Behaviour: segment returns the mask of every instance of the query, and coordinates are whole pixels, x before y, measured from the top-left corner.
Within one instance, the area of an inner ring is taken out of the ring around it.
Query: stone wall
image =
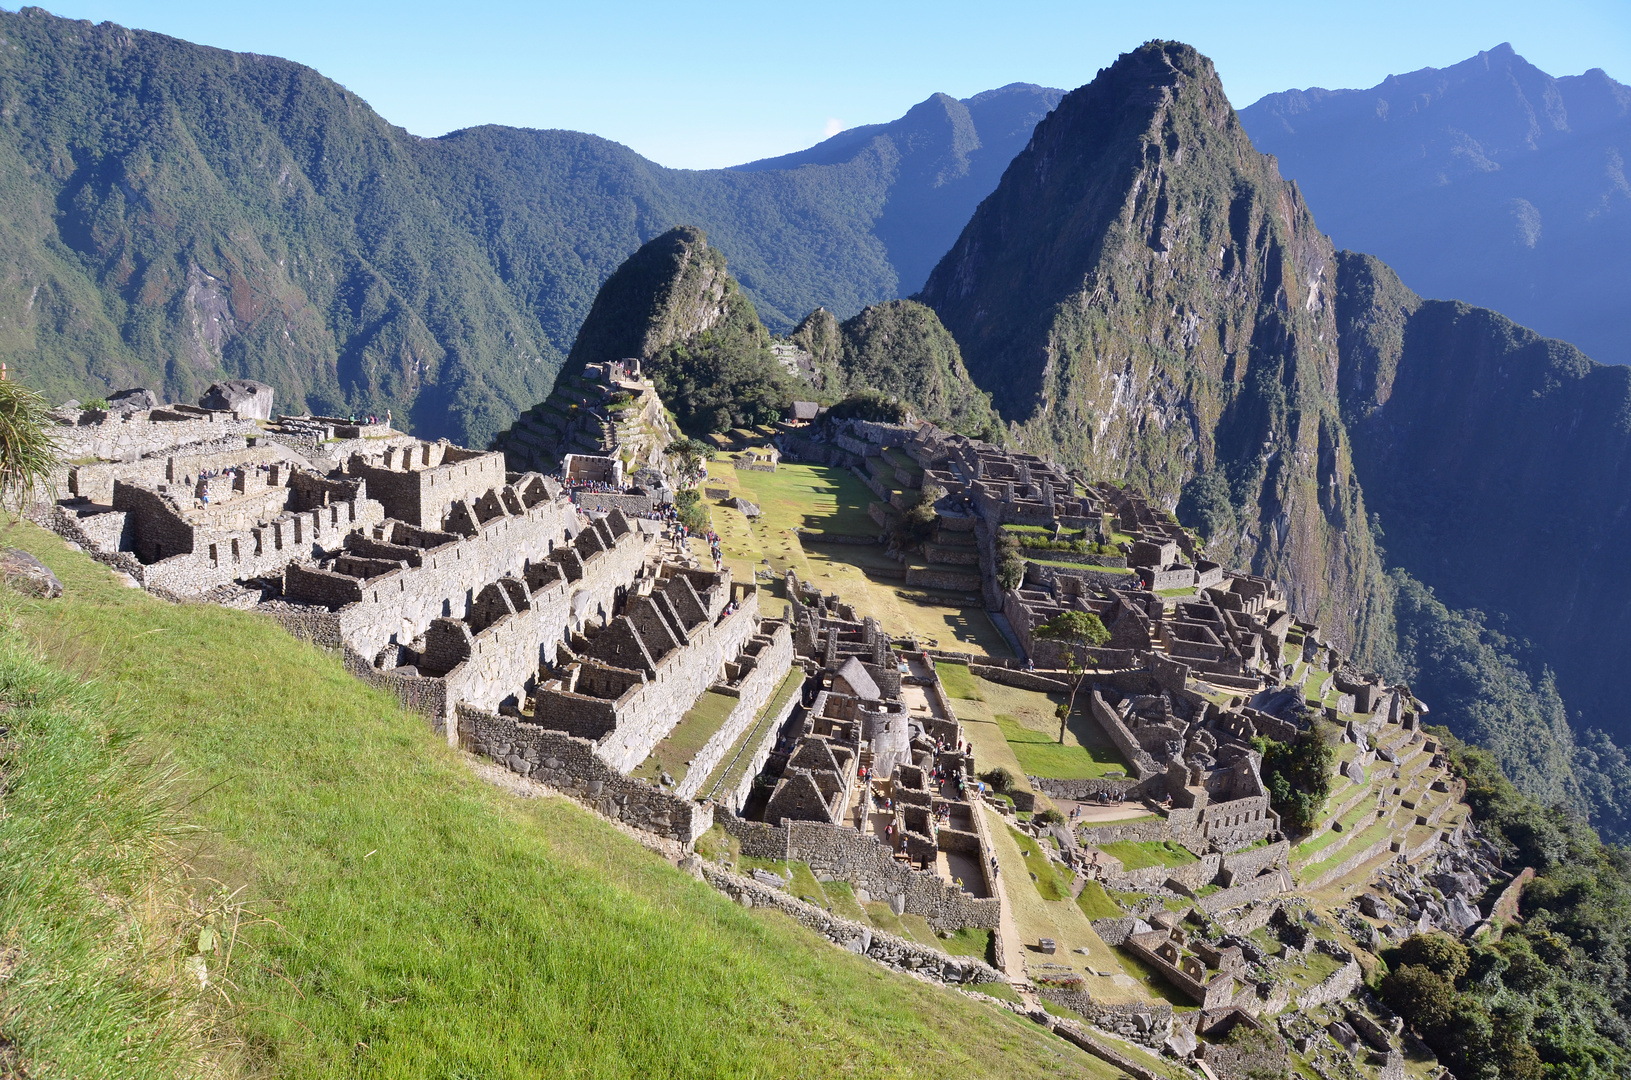
[[[942,880],[937,874],[912,868],[896,860],[884,844],[852,828],[792,820],[785,825],[789,834],[788,857],[804,861],[814,870],[830,873],[856,886],[858,900],[863,892],[872,899],[895,902],[897,897],[905,913],[921,915],[937,930],[953,930],[967,925],[994,929],[998,926],[999,902],[994,898],[978,898]]]
[[[712,805],[682,799],[654,785],[625,777],[600,756],[594,744],[586,740],[460,704],[456,709],[458,743],[467,750],[505,764],[512,771],[555,787],[605,816],[688,845],[709,829],[713,822]]]
[[[1250,879],[1239,879],[1240,883],[1199,898],[1197,902],[1203,911],[1212,914],[1257,901],[1269,899],[1290,891],[1294,886],[1294,882],[1288,870],[1278,869]]]
[[[1105,702],[1098,690],[1091,690],[1089,696],[1089,711],[1121,754],[1131,765],[1140,780],[1150,779],[1161,772],[1153,760],[1132,735],[1119,715]]]
[[[981,578],[977,575],[936,567],[909,567],[905,575],[906,584],[918,587],[967,592],[978,592],[981,587]]]
[[[1231,885],[1237,881],[1252,879],[1269,867],[1286,865],[1290,848],[1289,841],[1283,839],[1264,846],[1232,852],[1224,856],[1220,872],[1224,875],[1224,884]]]
[[[1317,1008],[1348,997],[1361,986],[1363,975],[1361,965],[1355,960],[1350,959],[1344,966],[1321,982],[1299,994],[1296,1000],[1298,1008],[1305,1011]]]
[[[918,870],[896,860],[884,844],[849,827],[793,820],[780,827],[744,821],[722,813],[718,819],[723,828],[741,842],[743,855],[768,859],[805,861],[814,870],[851,883],[856,889],[857,900],[886,902],[899,913],[919,914],[938,930],[953,930],[967,926],[996,929],[1000,913],[999,901],[992,897],[978,898],[946,882],[933,872]]]
[[[504,576],[522,574],[527,563],[549,560],[552,552],[562,550],[581,527],[575,509],[563,500],[547,499],[519,514],[496,517],[477,526],[473,535],[419,550],[420,565],[394,570],[368,580],[357,601],[339,612],[343,638],[365,656],[373,656],[390,643],[408,644],[428,629],[432,620],[443,617],[462,618],[481,587]],[[583,593],[588,611],[611,610],[616,590],[633,579],[651,549],[637,534],[620,541],[613,550],[594,554],[581,562],[581,576],[562,583],[560,590],[567,598]],[[304,598],[299,588],[285,588],[293,598]],[[564,617],[556,627],[557,637],[567,621]],[[567,578],[579,569],[575,563]]]
[[[367,480],[369,493],[386,507],[387,516],[421,527],[440,528],[456,502],[474,502],[487,492],[505,487],[506,467],[502,453],[467,450],[444,443],[423,443],[411,448],[391,448],[381,462],[353,456],[347,471]]]
[[[1135,778],[1111,778],[1105,777],[1064,780],[1030,777],[1031,784],[1051,798],[1075,801],[1091,801],[1101,794],[1108,796],[1135,800],[1147,797],[1164,797],[1166,786],[1165,774],[1142,781]]]
[[[851,920],[841,918],[772,887],[736,874],[699,859],[693,865],[706,882],[745,906],[767,908],[788,914],[801,924],[845,948],[885,964],[951,985],[973,985],[1008,981],[1005,976],[980,960],[968,957],[954,957]]]
[[[794,657],[790,627],[784,622],[761,624],[761,632],[768,628],[770,640],[752,660],[752,668],[734,688],[740,698],[722,725],[693,757],[685,778],[676,788],[676,795],[683,798],[693,798],[724,756],[757,718],[790,670]],[[790,706],[798,695],[789,698]]]
[[[95,412],[81,413],[82,424],[53,427],[50,432],[58,439],[62,458],[69,461],[88,458],[127,462],[191,445],[212,443],[231,436],[260,436],[262,430],[254,420],[240,420],[230,414],[214,413],[194,419],[153,420],[149,412],[136,411],[122,416],[113,414],[97,422],[94,418],[103,415]]]

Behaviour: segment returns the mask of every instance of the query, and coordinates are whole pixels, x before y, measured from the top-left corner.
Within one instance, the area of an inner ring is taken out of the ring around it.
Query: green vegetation
[[[896,546],[902,549],[917,549],[932,537],[938,522],[938,515],[935,510],[935,503],[946,494],[944,489],[931,482],[920,489],[917,501],[903,514],[896,519],[891,539]]]
[[[1085,677],[1085,670],[1076,658],[1075,648],[1090,648],[1104,645],[1111,639],[1110,633],[1098,616],[1090,612],[1066,610],[1038,626],[1033,632],[1036,637],[1073,646],[1065,655],[1066,670],[1071,679],[1069,699],[1058,707],[1059,730],[1057,742],[1063,746],[1074,703]]]
[[[1155,842],[1120,841],[1098,845],[1099,849],[1121,861],[1124,869],[1128,871],[1156,866],[1174,868],[1198,861],[1196,856],[1181,845],[1171,841]]]
[[[782,463],[774,473],[745,470],[734,472],[735,482],[762,509],[762,533],[767,537],[779,534],[783,529],[796,528],[809,539],[819,540],[822,534],[874,536],[879,528],[865,511],[872,493],[847,469],[825,466]]]
[[[1077,779],[1094,778],[1127,771],[1128,765],[1113,745],[1096,730],[1096,725],[1080,725],[1093,730],[1076,734],[1099,734],[1079,745],[1061,743],[1046,733],[1024,726],[1015,718],[1006,714],[999,714],[994,717],[1026,775],[1054,779]]]
[[[892,300],[870,306],[841,325],[842,346],[835,363],[842,387],[854,392],[892,396],[907,404],[916,416],[952,431],[1000,443],[1003,429],[991,408],[989,395],[976,387],[963,364],[961,352],[932,309],[910,300]],[[849,398],[834,409],[848,408]]]
[[[700,493],[695,489],[687,489],[676,492],[674,502],[678,520],[695,534],[706,532],[711,526],[711,514]]]
[[[568,357],[567,372],[581,371],[583,365],[634,356],[644,359],[643,373],[653,381],[664,404],[685,431],[692,435],[751,426],[779,419],[794,396],[794,381],[769,351],[770,340],[750,300],[727,270],[723,253],[709,245],[701,229],[679,225],[648,242],[622,263],[601,287]]]
[[[46,490],[52,469],[58,464],[59,455],[56,440],[50,431],[54,424],[46,415],[49,405],[41,395],[18,381],[0,381],[0,506],[20,514],[36,492]]]
[[[1494,628],[1480,611],[1452,611],[1415,578],[1397,570],[1393,575],[1400,655],[1407,660],[1403,672],[1416,693],[1431,704],[1433,720],[1444,722],[1455,736],[1490,750],[1507,776],[1521,789],[1543,802],[1562,802],[1589,816],[1599,829],[1617,838],[1631,831],[1631,761],[1600,729],[1572,730],[1552,672],[1544,667],[1533,673],[1521,657],[1526,647]]]
[[[977,677],[973,675],[967,665],[947,662],[935,662],[935,668],[945,693],[951,698],[978,701],[983,700]]]
[[[999,531],[996,540],[997,579],[1000,586],[1004,591],[1020,588],[1024,580],[1026,569],[1026,561],[1021,553],[1019,542],[1009,531]]]
[[[1081,893],[1077,898],[1077,904],[1085,915],[1091,920],[1103,918],[1119,918],[1125,915],[1125,911],[1110,898],[1103,887],[1099,882],[1090,880],[1085,885]]]
[[[4,710],[5,811],[0,820],[0,925],[4,925],[4,1015],[0,1019],[0,1066],[11,1075],[51,1075],[36,1062],[65,1076],[170,1077],[187,1074],[199,1057],[218,1051],[215,1017],[225,1003],[218,992],[242,911],[214,884],[189,874],[177,857],[188,831],[174,809],[181,785],[173,765],[144,765],[132,751],[135,734],[128,703],[114,703],[105,689],[50,666],[10,627],[0,633],[0,709]],[[15,606],[7,599],[0,614],[9,622]]]
[[[1522,922],[1469,947],[1435,936],[1413,938],[1383,956],[1390,969],[1379,985],[1384,1000],[1410,1023],[1458,1076],[1545,1077],[1620,1075],[1631,1069],[1631,863],[1624,848],[1603,845],[1585,823],[1564,808],[1545,806],[1521,792],[1501,774],[1493,755],[1444,735],[1454,770],[1467,780],[1467,798],[1481,834],[1496,843],[1504,870],[1534,867],[1537,875],[1522,894]]]
[[[828,416],[834,419],[856,419],[879,423],[905,423],[910,411],[909,405],[897,395],[870,389],[862,389],[848,394],[829,409]]]
[[[130,890],[131,875],[153,882],[143,846],[164,840],[160,821],[138,804],[140,767],[118,764],[172,753],[198,832],[186,844],[249,912],[232,940],[232,1039],[250,1058],[250,1072],[296,1077],[362,1072],[382,1077],[440,1075],[535,1076],[544,1062],[552,1074],[613,1076],[684,1071],[725,1076],[776,1073],[1071,1075],[1088,1060],[1028,1027],[840,953],[776,914],[743,911],[564,798],[520,800],[480,779],[422,720],[346,673],[331,655],[293,641],[268,620],[213,605],[171,605],[116,583],[108,571],[29,526],[16,526],[4,541],[36,552],[66,583],[64,599],[18,602],[15,624],[0,627],[0,695],[73,711],[32,720],[16,708],[6,718],[19,749],[7,759],[7,925],[31,936],[7,985],[8,1005],[25,992],[66,1002],[56,1035],[8,1010],[1,1030],[33,1073],[35,1061],[57,1061],[76,1076],[145,1075],[128,1057],[159,1062],[164,1040],[124,934],[100,936],[95,908]],[[18,652],[76,672],[72,696],[26,669],[4,667]],[[156,941],[216,955],[193,923]],[[217,679],[221,641],[234,642],[233,676]],[[56,846],[91,825],[98,842]],[[61,747],[48,753],[33,741],[43,727]],[[106,856],[130,862],[108,867],[94,849],[112,839]],[[77,1070],[70,1062],[103,1050],[107,1057]],[[138,1007],[148,1023],[119,1024]],[[39,875],[10,853],[27,851]],[[85,891],[86,873],[107,887]],[[108,724],[129,733],[109,741]],[[87,972],[95,985],[69,984]]]
[[[308,68],[269,56],[246,57],[108,23],[93,27],[41,13],[0,16],[12,60],[0,75],[4,99],[15,104],[0,150],[11,164],[0,197],[10,209],[4,256],[32,286],[0,301],[0,341],[17,372],[55,401],[92,398],[135,384],[190,402],[216,378],[252,376],[275,386],[281,410],[393,414],[420,434],[480,447],[546,394],[602,282],[638,246],[677,221],[706,227],[750,279],[757,308],[781,331],[820,302],[844,314],[917,288],[1000,169],[1059,95],[1033,86],[997,92],[988,109],[951,102],[977,149],[952,149],[950,132],[925,140],[917,123],[878,132],[844,158],[779,168],[668,170],[594,134],[479,126],[424,140],[388,123],[353,94]],[[201,316],[222,331],[200,341],[191,329]]]
[[[1334,750],[1315,730],[1292,745],[1261,737],[1253,738],[1252,745],[1262,756],[1261,773],[1270,796],[1271,804],[1288,824],[1299,829],[1308,829],[1318,821],[1331,790],[1336,757]]]
[[[1035,839],[1009,827],[1008,831],[1024,857],[1026,866],[1041,898],[1050,901],[1069,899],[1071,882],[1068,872],[1047,858],[1044,852]]]

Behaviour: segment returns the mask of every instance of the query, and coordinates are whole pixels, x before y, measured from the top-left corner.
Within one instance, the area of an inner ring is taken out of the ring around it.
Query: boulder
[[[200,407],[215,410],[228,410],[233,412],[241,419],[271,420],[274,392],[271,386],[251,380],[230,380],[211,385],[199,401]]]
[[[777,875],[761,869],[754,869],[752,875],[753,879],[762,884],[781,890],[787,887],[785,881]]]
[[[151,390],[144,388],[130,388],[111,394],[107,399],[109,413],[126,413],[153,409],[160,404],[159,399]]]
[[[1186,1058],[1193,1054],[1198,1047],[1199,1043],[1194,1033],[1188,1027],[1181,1023],[1174,1023],[1170,1034],[1165,1041],[1164,1045],[1174,1056],[1180,1059]]]
[[[0,575],[11,587],[24,594],[35,598],[48,599],[60,597],[63,593],[63,585],[52,571],[32,555],[15,548],[7,548],[0,552]]]
[[[1479,883],[1476,876],[1467,871],[1456,871],[1452,872],[1441,872],[1433,875],[1427,880],[1447,897],[1474,895],[1479,891]]]

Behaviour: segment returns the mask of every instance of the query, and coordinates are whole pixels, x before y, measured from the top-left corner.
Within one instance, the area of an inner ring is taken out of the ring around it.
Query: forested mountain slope
[[[1045,120],[930,278],[921,296],[958,339],[969,369],[1029,449],[1135,483],[1171,506],[1197,477],[1223,491],[1230,514],[1214,541],[1221,556],[1287,582],[1296,607],[1363,656],[1384,644],[1389,633],[1383,583],[1336,401],[1336,324],[1331,292],[1336,256],[1295,191],[1250,144],[1209,61],[1184,44],[1153,42],[1125,55],[1090,84],[1068,94]]]
[[[695,172],[665,169],[610,141],[579,133],[483,127],[422,140],[388,124],[352,93],[305,67],[275,58],[225,52],[119,26],[62,20],[32,7],[0,19],[0,347],[30,382],[59,400],[142,383],[186,400],[223,375],[271,382],[283,407],[345,413],[393,410],[419,433],[483,445],[524,407],[546,395],[601,282],[642,243],[685,221],[709,230],[772,329],[785,330],[819,304],[846,316],[899,293],[903,273],[893,262],[903,207],[942,207],[903,227],[929,244],[948,242],[1003,162],[1053,100],[1048,91],[1020,86],[938,106],[948,119],[902,121],[825,151],[822,163]]]
[[[1631,275],[1631,191],[1624,162],[1631,158],[1631,90],[1595,68],[1579,76],[1553,78],[1503,44],[1454,66],[1395,75],[1366,90],[1292,90],[1266,96],[1239,114],[1258,149],[1277,155],[1282,173],[1298,182],[1321,224],[1339,245],[1382,257],[1420,294],[1488,306],[1546,335],[1570,341],[1601,362],[1631,363],[1631,315],[1624,284]]]
[[[1126,55],[1050,114],[932,275],[922,295],[958,339],[968,366],[1028,447],[1146,487],[1207,536],[1212,555],[1288,580],[1295,609],[1352,643],[1362,661],[1411,679],[1454,730],[1493,747],[1507,771],[1537,795],[1592,811],[1600,823],[1622,832],[1631,802],[1631,774],[1621,753],[1590,728],[1631,736],[1614,684],[1631,657],[1615,591],[1602,585],[1602,569],[1623,544],[1631,389],[1625,370],[1601,366],[1490,311],[1418,299],[1378,260],[1334,250],[1297,192],[1249,142],[1207,61],[1186,46],[1155,42]]]

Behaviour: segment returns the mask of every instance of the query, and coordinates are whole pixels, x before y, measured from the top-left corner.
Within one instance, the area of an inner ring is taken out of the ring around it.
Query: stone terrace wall
[[[954,957],[848,919],[843,919],[771,887],[730,872],[698,859],[698,872],[706,882],[740,903],[782,911],[810,929],[847,949],[885,964],[915,973],[920,976],[953,985],[1007,982],[1006,977],[982,961],[967,957]]]
[[[936,929],[953,930],[965,926],[996,929],[1000,912],[998,899],[976,898],[930,872],[918,870],[894,859],[889,849],[875,839],[848,827],[793,821],[779,827],[745,820],[723,813],[716,818],[723,829],[739,840],[743,856],[779,860],[799,860],[808,863],[814,871],[827,873],[856,886],[858,899],[886,902],[903,913],[922,915]]]
[[[1264,846],[1225,854],[1220,872],[1231,879],[1228,884],[1253,878],[1269,867],[1286,865],[1290,847],[1288,840],[1281,840]]]
[[[497,517],[477,527],[476,535],[422,551],[422,565],[392,570],[361,585],[358,599],[339,611],[342,638],[364,656],[372,657],[393,640],[405,644],[424,632],[435,617],[463,618],[468,604],[484,585],[508,574],[519,574],[525,563],[543,561],[579,530],[577,512],[565,501],[547,499],[517,515]],[[585,561],[583,579],[565,584],[565,595],[586,591],[591,612],[599,605],[610,611],[615,588],[631,581],[650,549],[636,537],[623,539],[613,551],[596,554]]]
[[[674,650],[657,663],[657,677],[617,700],[617,727],[600,742],[600,752],[617,768],[624,773],[637,768],[719,676],[725,660],[735,658],[746,642],[758,631],[760,622],[757,592],[751,589],[733,613],[692,633],[690,645]]]
[[[771,623],[770,641],[753,660],[753,667],[735,689],[740,699],[719,729],[693,757],[685,778],[676,788],[676,796],[692,799],[724,756],[753,722],[784,679],[792,665],[794,656],[791,631],[786,622]]]
[[[1255,901],[1269,899],[1290,891],[1295,885],[1288,870],[1280,869],[1238,883],[1230,887],[1200,898],[1197,902],[1203,911],[1213,914]]]
[[[788,857],[807,862],[814,870],[825,871],[854,884],[878,901],[899,897],[906,913],[922,915],[935,929],[952,930],[965,926],[997,928],[1000,902],[993,898],[976,898],[930,872],[917,870],[898,861],[884,844],[853,829],[810,822],[790,821],[785,828],[789,835]]]
[[[254,420],[239,420],[229,414],[216,414],[192,420],[154,421],[148,413],[137,411],[123,417],[111,416],[99,423],[53,427],[50,432],[58,439],[64,460],[95,458],[105,461],[130,461],[195,444],[210,443],[232,436],[259,436],[263,432]],[[93,417],[96,413],[84,413],[84,417]]]
[[[1310,1010],[1350,996],[1362,983],[1363,971],[1357,960],[1349,960],[1344,966],[1321,982],[1305,991],[1297,997],[1298,1009]]]
[[[513,771],[556,788],[606,816],[688,845],[713,825],[712,805],[681,799],[653,785],[625,777],[604,760],[589,741],[460,704],[456,709],[458,743],[469,751],[503,763]]]

